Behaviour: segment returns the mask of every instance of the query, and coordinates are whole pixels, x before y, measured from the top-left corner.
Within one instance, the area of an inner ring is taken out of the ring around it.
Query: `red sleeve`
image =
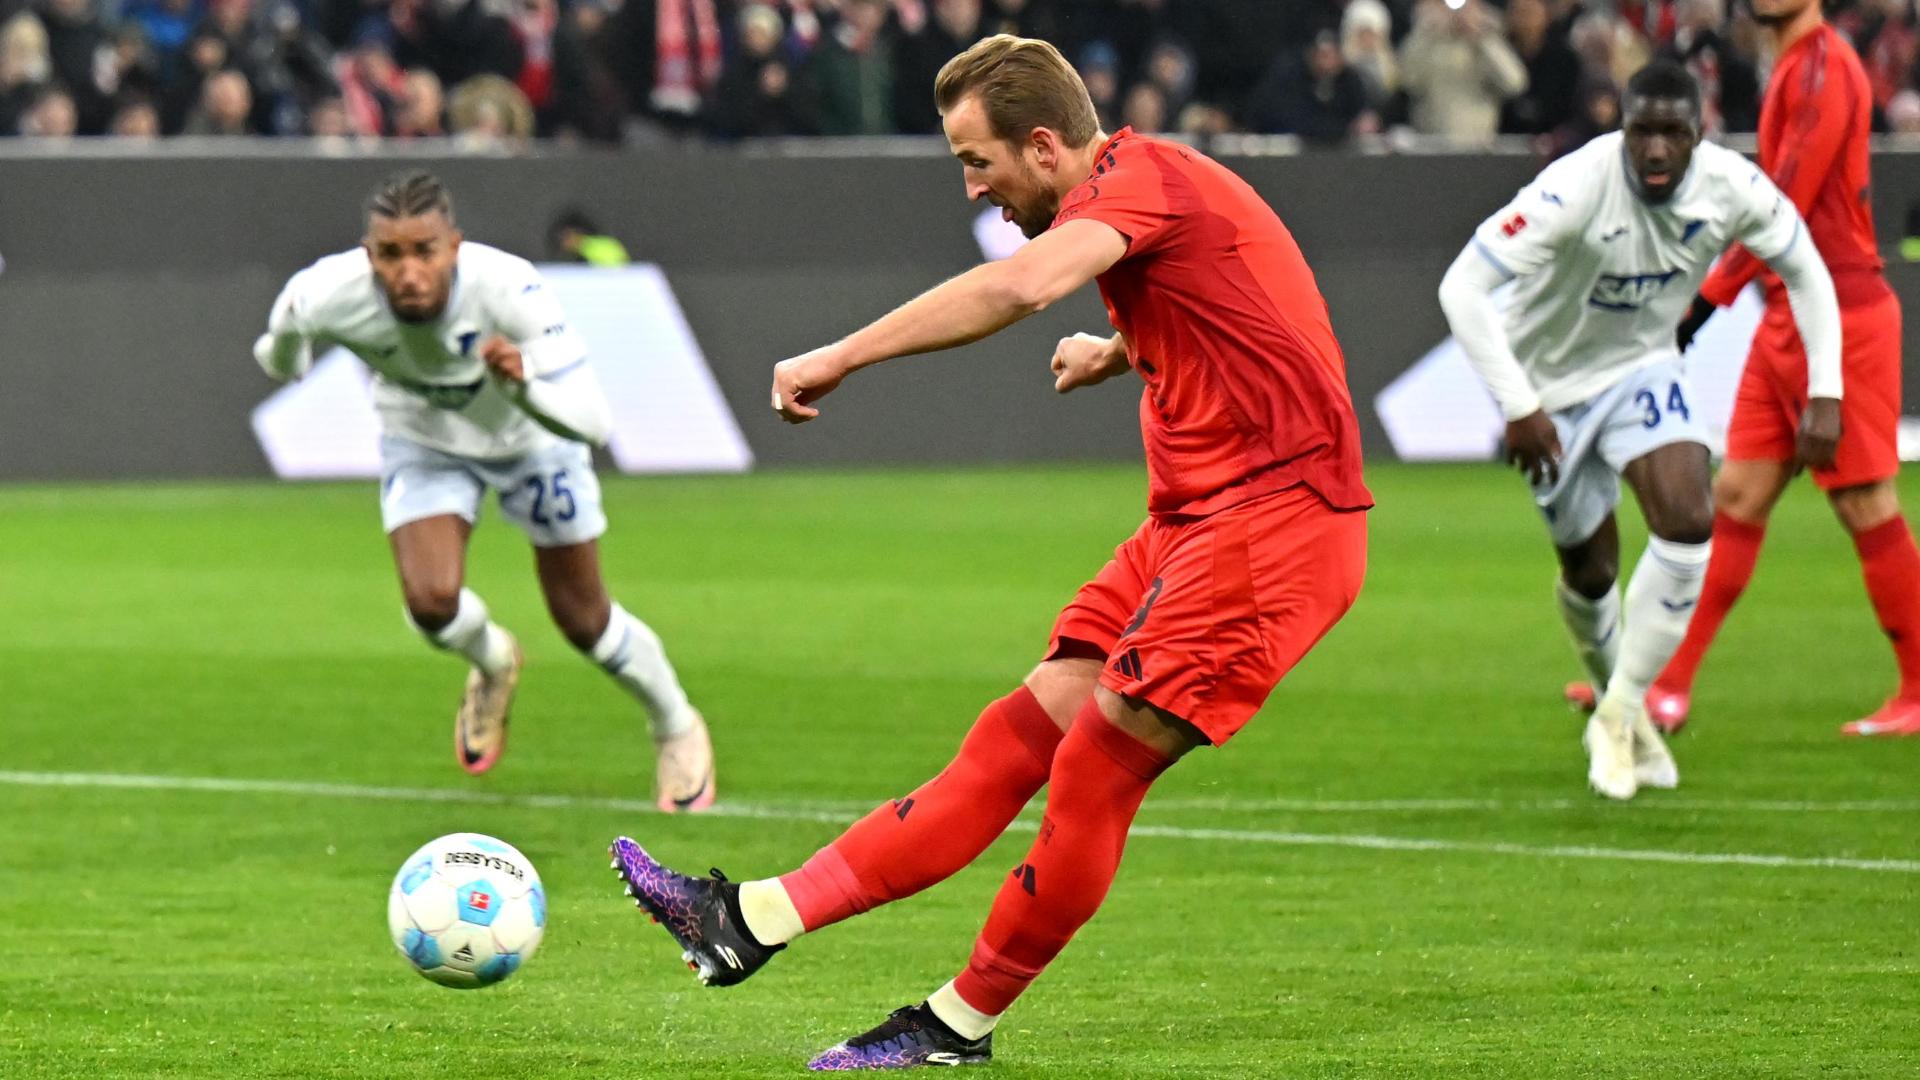
[[[1137,151],[1106,166],[1068,194],[1053,224],[1057,226],[1075,219],[1098,220],[1123,234],[1128,240],[1127,258],[1147,253],[1165,241],[1178,216],[1171,205],[1161,171],[1165,166],[1153,160],[1146,151]]]
[[[1787,130],[1775,150],[1781,160],[1761,163],[1773,181],[1791,201],[1803,219],[1808,217],[1821,188],[1840,165],[1842,156],[1850,140],[1858,135],[1852,122],[1857,107],[1853,89],[1838,58],[1824,51],[1819,59],[1783,76],[1793,80],[1783,87],[1782,105],[1788,114]],[[1702,285],[1700,295],[1718,306],[1728,306],[1764,267],[1762,263],[1743,247],[1733,246]]]

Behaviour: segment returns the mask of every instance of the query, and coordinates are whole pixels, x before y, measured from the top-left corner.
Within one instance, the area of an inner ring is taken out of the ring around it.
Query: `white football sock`
[[[614,602],[606,631],[590,651],[591,658],[644,705],[648,713],[652,737],[657,742],[685,733],[692,727],[695,714],[658,637],[653,630]]]
[[[438,648],[464,656],[476,668],[488,675],[498,674],[510,667],[513,661],[512,636],[490,620],[488,609],[482,600],[468,588],[460,591],[458,606],[453,620],[437,631],[429,631],[414,623],[409,612],[408,621]]]
[[[786,943],[802,935],[806,931],[801,918],[787,891],[777,878],[744,882],[740,887],[738,899],[743,919],[750,934],[763,945],[772,946]]]
[[[1581,661],[1589,673],[1596,695],[1603,693],[1611,680],[1620,647],[1621,595],[1617,584],[1599,599],[1589,599],[1569,587],[1563,578],[1556,581],[1555,595],[1561,615]]]
[[[994,1029],[1000,1017],[984,1013],[965,1002],[957,992],[952,980],[929,996],[928,1004],[936,1016],[956,1033],[969,1040],[977,1040],[984,1037]]]
[[[1626,591],[1625,622],[1618,660],[1606,697],[1617,697],[1638,706],[1652,683],[1682,641],[1698,601],[1710,555],[1710,543],[1683,544],[1652,537],[1634,571]]]

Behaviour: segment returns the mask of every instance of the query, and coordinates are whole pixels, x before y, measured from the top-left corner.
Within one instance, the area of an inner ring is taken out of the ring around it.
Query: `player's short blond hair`
[[[1082,78],[1051,43],[1041,40],[1000,34],[982,40],[945,63],[935,80],[935,103],[943,116],[969,95],[979,95],[994,135],[1009,142],[1023,142],[1035,129],[1044,127],[1055,132],[1071,147],[1087,146],[1099,131],[1098,118]]]

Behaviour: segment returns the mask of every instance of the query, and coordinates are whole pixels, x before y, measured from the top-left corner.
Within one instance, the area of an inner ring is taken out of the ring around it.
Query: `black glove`
[[[1689,349],[1697,334],[1716,310],[1715,305],[1701,296],[1696,296],[1687,314],[1676,329],[1676,344],[1679,351],[1683,354]]]

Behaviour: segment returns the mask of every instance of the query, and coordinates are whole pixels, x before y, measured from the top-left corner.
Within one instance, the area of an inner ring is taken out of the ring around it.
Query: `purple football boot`
[[[622,836],[609,847],[613,868],[626,886],[626,893],[656,922],[664,926],[683,949],[683,959],[706,986],[738,985],[757,971],[785,945],[763,946],[748,930],[738,904],[739,887],[716,869],[709,878],[695,878],[672,870],[656,862],[637,842]]]
[[[924,1003],[896,1009],[882,1025],[824,1051],[807,1065],[811,1071],[847,1071],[986,1064],[991,1058],[992,1033],[978,1040],[967,1040],[951,1029]]]

